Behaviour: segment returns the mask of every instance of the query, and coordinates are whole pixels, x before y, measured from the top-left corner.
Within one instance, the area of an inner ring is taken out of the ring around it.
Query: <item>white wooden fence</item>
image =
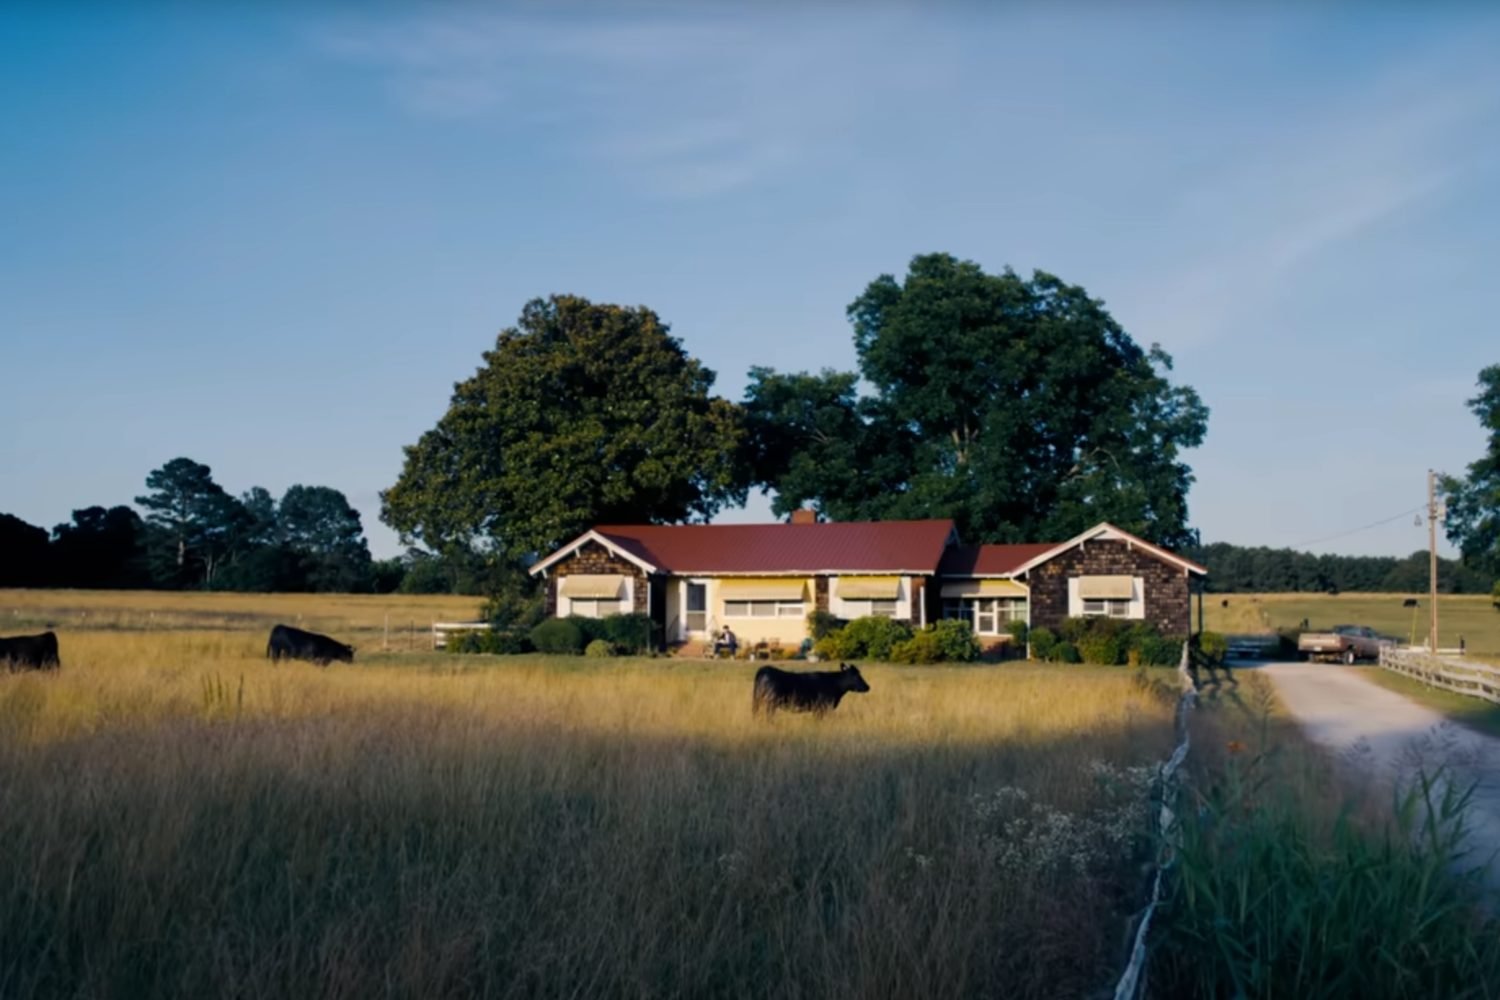
[[[1186,760],[1190,746],[1189,717],[1197,703],[1197,693],[1191,670],[1192,652],[1189,643],[1184,643],[1178,669],[1178,677],[1181,694],[1175,711],[1174,728],[1177,744],[1169,759],[1158,767],[1158,787],[1161,795],[1157,826],[1159,838],[1151,896],[1137,924],[1129,959],[1114,992],[1114,1000],[1138,1000],[1145,991],[1149,936],[1153,920],[1163,900],[1165,879],[1175,866],[1179,832],[1175,811],[1183,778],[1178,775]]]
[[[489,622],[432,622],[432,646],[434,650],[445,649],[451,636],[473,631],[490,631],[492,627]]]
[[[1422,647],[1390,647],[1381,648],[1379,662],[1382,667],[1414,678],[1431,686],[1483,699],[1500,705],[1500,668],[1453,655],[1460,651],[1439,649],[1436,654]]]

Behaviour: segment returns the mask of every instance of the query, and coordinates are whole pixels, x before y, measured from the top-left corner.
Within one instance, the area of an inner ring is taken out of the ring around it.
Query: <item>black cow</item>
[[[756,672],[753,689],[752,712],[758,714],[763,710],[769,715],[782,708],[798,711],[809,711],[821,715],[836,708],[846,693],[871,690],[855,665],[844,663],[838,671],[806,672],[791,672],[765,666]]]
[[[1403,602],[1403,607],[1418,607],[1418,600],[1414,598],[1406,598]]]
[[[0,638],[0,663],[7,665],[10,671],[33,669],[42,670],[60,668],[57,637],[54,632],[48,631],[41,634],[35,635]]]
[[[275,662],[283,658],[309,660],[320,666],[326,666],[332,661],[353,662],[354,648],[323,635],[302,630],[294,627],[278,624],[271,631],[267,648],[267,657]]]

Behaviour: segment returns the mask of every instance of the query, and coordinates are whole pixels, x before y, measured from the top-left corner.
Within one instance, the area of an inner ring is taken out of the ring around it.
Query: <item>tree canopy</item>
[[[26,587],[47,585],[51,578],[48,556],[49,537],[46,530],[7,513],[0,513],[0,567],[0,587]]]
[[[234,537],[241,528],[242,507],[213,480],[211,467],[180,456],[152,471],[145,482],[149,493],[135,499],[147,512],[145,519],[149,527],[148,546],[156,574],[182,585],[198,583],[211,587],[216,573],[231,550]]]
[[[1086,291],[1040,271],[1025,280],[1008,269],[997,276],[943,253],[915,257],[903,282],[882,274],[848,307],[860,373],[783,374],[754,368],[744,402],[755,482],[775,492],[773,508],[783,514],[808,502],[833,519],[954,517],[967,541],[1061,540],[1105,519],[1165,546],[1191,543],[1185,495],[1194,478],[1181,453],[1203,442],[1209,412],[1194,390],[1170,382],[1171,358],[1157,346],[1143,350]],[[862,398],[856,389],[861,376],[873,390]]]
[[[479,547],[512,564],[530,553],[547,551],[599,522],[666,523],[707,519],[724,506],[744,501],[747,477],[741,471],[742,424],[736,405],[710,394],[715,375],[688,354],[651,309],[592,303],[576,296],[560,295],[527,303],[516,325],[501,332],[476,375],[456,385],[448,412],[406,454],[399,481],[382,495],[382,518],[405,537],[438,552]]]
[[[1493,365],[1481,370],[1478,379],[1479,393],[1468,401],[1468,406],[1488,433],[1485,455],[1469,465],[1466,477],[1443,477],[1442,488],[1447,504],[1446,534],[1451,542],[1458,546],[1465,562],[1492,575],[1500,576],[1500,365]]]
[[[369,588],[372,561],[363,532],[360,516],[348,503],[343,493],[330,487],[294,485],[287,490],[278,506],[276,519],[282,543],[297,559],[308,589],[316,591],[352,591]]]
[[[1429,559],[1427,551],[1418,551],[1407,557],[1316,554],[1292,550],[1216,543],[1185,548],[1181,554],[1211,568],[1206,587],[1211,592],[1265,593],[1346,591],[1359,592],[1419,593],[1428,590]],[[1485,594],[1491,590],[1495,576],[1444,558],[1439,565],[1439,591],[1454,594]]]
[[[136,500],[148,512],[137,543],[148,554],[153,581],[160,586],[188,586],[257,591],[365,591],[373,587],[373,566],[359,516],[340,491],[324,486],[292,485],[278,502],[266,489],[256,486],[237,499],[214,481],[210,467],[186,458],[177,458],[147,476],[148,494]],[[122,539],[127,526],[116,524],[116,535]]]

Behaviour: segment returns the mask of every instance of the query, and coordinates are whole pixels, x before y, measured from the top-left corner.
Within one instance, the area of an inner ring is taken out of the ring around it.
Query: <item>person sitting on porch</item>
[[[722,650],[727,652],[732,659],[736,653],[738,644],[737,638],[727,625],[725,626],[716,638],[713,647],[713,654],[716,659]]]

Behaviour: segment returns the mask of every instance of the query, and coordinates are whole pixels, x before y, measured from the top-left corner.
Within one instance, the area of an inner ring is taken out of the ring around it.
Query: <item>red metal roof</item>
[[[593,530],[620,548],[666,572],[716,574],[843,572],[932,574],[936,571],[954,527],[951,519],[914,521],[642,526],[599,526]]]
[[[1056,548],[1059,543],[1026,543],[1022,544],[999,544],[951,547],[945,554],[941,562],[940,573],[946,577],[1001,575],[1010,574],[1026,563]]]

